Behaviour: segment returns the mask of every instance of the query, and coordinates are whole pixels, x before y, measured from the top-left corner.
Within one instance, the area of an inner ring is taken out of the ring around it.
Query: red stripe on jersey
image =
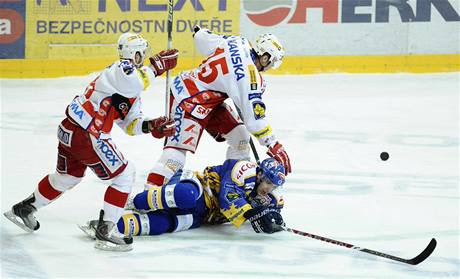
[[[105,193],[104,200],[106,202],[117,207],[123,208],[125,205],[128,197],[128,193],[125,193],[121,192],[114,188],[110,186],[106,191]]]
[[[199,91],[194,81],[190,79],[184,79],[183,81],[190,95],[191,96],[192,96],[198,93]]]
[[[91,102],[89,101],[87,101],[83,103],[82,106],[88,114],[92,116],[93,118],[95,115],[95,113],[94,108]]]
[[[191,125],[184,130],[186,131],[190,131],[194,129],[196,125],[194,124]]]
[[[38,187],[39,193],[49,200],[53,200],[62,194],[63,193],[53,188],[50,183],[49,180],[48,176],[46,176],[40,181]]]
[[[189,137],[188,139],[183,142],[183,144],[187,144],[191,142],[193,139],[193,137]]]

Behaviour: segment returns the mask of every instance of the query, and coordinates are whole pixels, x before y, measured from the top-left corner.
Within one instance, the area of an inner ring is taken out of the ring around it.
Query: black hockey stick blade
[[[411,265],[416,265],[422,262],[431,255],[435,248],[437,244],[436,240],[433,238],[428,245],[420,254],[415,257],[411,259],[405,259],[396,256],[365,248],[355,247],[352,248],[366,253],[381,257]]]
[[[412,259],[408,260],[407,264],[408,263],[414,265],[416,265],[422,262],[431,255],[434,250],[435,250],[437,243],[436,239],[434,238],[433,237],[428,245],[419,255]]]
[[[294,229],[289,228],[285,226],[281,226],[282,229],[289,232],[303,236],[326,242],[337,245],[347,248],[353,249],[358,251],[370,254],[388,259],[400,262],[407,264],[416,265],[422,262],[432,254],[436,247],[437,243],[436,239],[432,238],[428,245],[420,254],[415,257],[411,259],[406,259],[374,250],[359,247],[352,244],[347,243],[340,241],[301,231]]]

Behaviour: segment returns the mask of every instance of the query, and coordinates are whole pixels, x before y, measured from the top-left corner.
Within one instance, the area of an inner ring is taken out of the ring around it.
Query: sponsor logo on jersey
[[[73,112],[74,116],[76,116],[79,118],[77,119],[82,119],[83,117],[84,112],[82,107],[81,107],[79,103],[76,102],[76,99],[74,99],[70,105],[69,107],[72,112]]]
[[[181,83],[181,79],[179,75],[177,76],[176,77],[173,82],[174,86],[175,89],[178,95],[179,95],[184,91],[184,87]]]
[[[93,118],[85,109],[78,99],[79,98],[74,98],[68,108],[68,113],[69,117],[79,124],[82,128],[87,129],[88,127],[91,123],[93,119]]]
[[[239,168],[236,174],[236,180],[240,180],[244,174],[244,173],[250,169],[254,168],[256,166],[252,163],[249,162],[242,164]]]
[[[261,130],[257,131],[258,132],[253,133],[254,136],[259,139],[267,136],[271,134],[272,133],[272,129],[271,126],[268,126],[266,127]],[[267,139],[267,140],[271,138],[271,137]],[[269,142],[264,142],[267,143]]]
[[[122,165],[122,163],[118,156],[113,149],[106,141],[97,138],[96,143],[96,150],[100,157],[103,161],[109,168],[112,172],[117,171],[118,167]]]
[[[198,105],[193,109],[194,110],[190,113],[194,116],[200,119],[204,119],[211,111],[212,110],[211,108],[207,108],[200,105]]]
[[[255,67],[254,65],[249,65],[248,68],[249,68],[250,78],[250,89],[253,90],[257,90],[257,81]]]
[[[262,93],[250,93],[249,95],[248,93],[248,98],[249,100],[256,99],[261,99],[262,97]]]
[[[184,113],[184,109],[182,109],[178,104],[175,109],[174,117],[175,123],[175,128],[176,132],[174,136],[172,136],[171,141],[174,141],[179,142],[180,138],[181,129],[183,115]]]
[[[259,101],[256,101],[252,103],[253,107],[253,110],[255,119],[260,119],[265,117],[265,104],[263,102]]]
[[[65,128],[60,125],[59,124],[58,131],[58,138],[61,143],[69,147],[71,146],[71,142],[73,131],[65,129]]]
[[[245,77],[244,70],[242,62],[242,60],[236,39],[231,39],[227,41],[231,55],[230,54],[233,70],[235,75],[238,81],[243,78]]]
[[[227,193],[226,197],[227,199],[227,200],[231,201],[239,198],[241,196],[237,193]]]

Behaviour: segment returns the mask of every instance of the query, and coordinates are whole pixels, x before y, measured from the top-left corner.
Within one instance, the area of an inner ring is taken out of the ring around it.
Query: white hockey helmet
[[[275,35],[269,33],[261,35],[256,39],[254,49],[256,53],[260,56],[266,53],[270,54],[269,65],[265,68],[271,68],[276,69],[281,65],[283,57],[284,57],[285,53],[284,49],[280,42]]]
[[[118,51],[120,59],[128,59],[132,60],[135,66],[138,67],[142,66],[145,59],[151,50],[148,41],[139,34],[129,33],[123,33],[118,40]],[[136,60],[136,53],[140,54],[139,55]]]

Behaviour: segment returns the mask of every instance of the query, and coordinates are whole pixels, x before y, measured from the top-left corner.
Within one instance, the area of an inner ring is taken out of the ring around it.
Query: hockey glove
[[[273,209],[264,206],[260,206],[249,210],[245,212],[243,216],[250,221],[253,228],[256,233],[260,233],[262,232],[270,234],[282,230],[280,225],[284,223],[280,214],[280,213]]]
[[[159,139],[159,138],[168,137],[174,135],[175,131],[175,121],[164,116],[162,116],[155,119],[149,121],[148,126],[149,124],[149,131],[151,132],[152,136]]]
[[[273,209],[271,209],[271,213],[274,221],[273,228],[274,232],[282,231],[283,230],[282,227],[285,226],[285,223],[279,210]]]
[[[179,53],[177,49],[171,49],[169,50],[164,50],[157,54],[152,57],[149,58],[151,64],[155,71],[155,76],[159,76],[163,74],[165,71],[170,70],[176,67],[177,63],[178,55]]]
[[[291,166],[289,157],[284,148],[279,142],[276,142],[275,144],[268,147],[268,149],[267,154],[271,157],[282,163],[285,169],[285,175],[291,173]]]

